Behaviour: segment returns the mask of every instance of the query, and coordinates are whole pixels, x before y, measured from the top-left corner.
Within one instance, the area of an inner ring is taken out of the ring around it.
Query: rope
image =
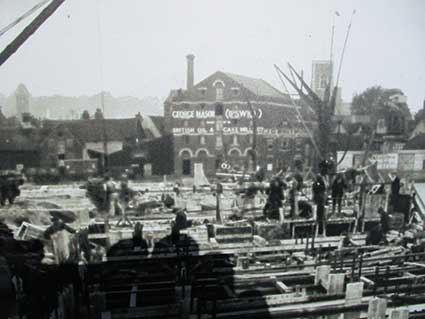
[[[348,27],[346,35],[344,42],[344,44],[340,59],[338,73],[337,72],[337,77],[335,85],[335,87],[338,87],[340,77],[342,66],[343,60],[345,53],[346,48],[350,32],[352,24],[353,18],[356,12],[356,10],[353,10]]]
[[[29,10],[12,22],[0,30],[0,37],[2,36],[26,18],[32,14],[37,10],[51,0],[45,0],[37,4]]]
[[[304,120],[299,110],[297,104],[296,106],[295,102],[289,93],[289,92],[283,79],[282,76],[278,70],[276,69],[277,72],[280,80],[286,92],[287,92],[292,105],[295,109],[299,118],[313,145],[316,151],[319,155],[319,156],[323,158],[319,149],[314,139],[312,134]]]

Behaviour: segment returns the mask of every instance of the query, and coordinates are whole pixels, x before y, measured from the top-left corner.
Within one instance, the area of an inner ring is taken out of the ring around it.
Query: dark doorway
[[[189,159],[183,159],[182,162],[182,174],[185,175],[191,175],[191,160]]]

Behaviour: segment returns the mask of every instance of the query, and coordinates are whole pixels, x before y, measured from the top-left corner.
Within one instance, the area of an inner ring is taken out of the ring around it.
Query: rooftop
[[[261,96],[276,98],[288,99],[288,95],[281,92],[277,89],[264,80],[236,74],[226,72],[222,72],[227,76],[256,95]]]

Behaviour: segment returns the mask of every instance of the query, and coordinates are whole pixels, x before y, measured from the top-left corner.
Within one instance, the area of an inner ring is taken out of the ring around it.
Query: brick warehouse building
[[[308,135],[298,114],[300,113],[305,123],[311,130],[316,127],[313,111],[307,107],[297,106],[298,110],[292,105],[289,96],[279,91],[264,80],[218,71],[195,85],[194,80],[194,55],[187,55],[187,90],[172,90],[164,105],[164,112],[165,130],[173,135],[174,153],[174,170],[176,175],[192,175],[194,162],[202,162],[207,175],[213,175],[224,160],[231,164],[233,168],[241,170],[248,169],[253,169],[253,140],[256,140],[257,165],[275,171],[293,164],[293,159],[298,157],[302,159],[305,165],[310,165],[315,154]],[[253,128],[255,124],[257,128],[255,135]],[[252,115],[253,110],[255,123]]]

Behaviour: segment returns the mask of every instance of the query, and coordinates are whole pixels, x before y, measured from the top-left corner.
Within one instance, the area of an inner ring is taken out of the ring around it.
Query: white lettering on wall
[[[225,117],[228,119],[239,119],[243,118],[252,119],[252,115],[250,110],[236,110],[226,109],[225,112]],[[257,119],[262,118],[263,112],[261,111],[263,110],[259,108],[254,110],[254,113]]]
[[[212,110],[182,110],[178,111],[174,110],[176,111],[172,111],[172,118],[177,119],[207,119],[214,118],[216,113]]]

